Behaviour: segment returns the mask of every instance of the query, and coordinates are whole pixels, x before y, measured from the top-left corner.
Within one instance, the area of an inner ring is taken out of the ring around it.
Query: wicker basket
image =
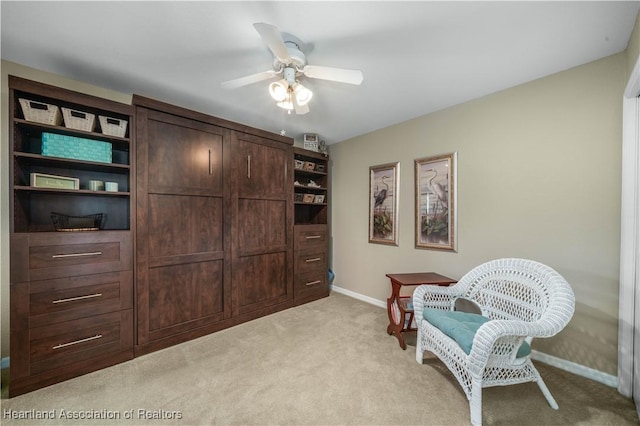
[[[99,120],[101,128],[103,134],[112,136],[125,137],[128,122],[125,120],[99,115]]]
[[[85,112],[62,107],[62,115],[63,113],[65,127],[73,129],[81,130],[90,132],[93,131],[95,120],[95,115],[90,113]]]
[[[66,215],[61,213],[51,212],[50,216],[53,222],[54,227],[56,231],[92,231],[99,230],[101,226],[103,217],[102,213],[83,216],[76,216]]]
[[[25,119],[25,120],[40,123],[52,125],[60,125],[62,122],[62,116],[58,106],[41,102],[20,98],[19,100]]]

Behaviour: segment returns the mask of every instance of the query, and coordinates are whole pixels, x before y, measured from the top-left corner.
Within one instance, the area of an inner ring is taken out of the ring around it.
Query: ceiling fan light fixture
[[[293,87],[294,96],[297,104],[302,106],[308,104],[313,96],[313,92],[299,83],[296,83]]]
[[[271,96],[275,101],[279,102],[284,101],[287,97],[289,86],[288,82],[284,79],[274,82],[269,85],[269,92]]]

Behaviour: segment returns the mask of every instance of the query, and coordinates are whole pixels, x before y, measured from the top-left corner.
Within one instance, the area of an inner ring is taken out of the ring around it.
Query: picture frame
[[[395,162],[370,167],[369,191],[369,243],[392,245],[398,246],[398,238],[399,174],[400,162]]]
[[[415,247],[419,249],[430,249],[457,252],[457,152],[422,158],[415,160]]]

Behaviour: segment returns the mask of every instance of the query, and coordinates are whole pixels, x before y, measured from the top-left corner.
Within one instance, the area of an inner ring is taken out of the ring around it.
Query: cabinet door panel
[[[288,292],[287,285],[288,281],[286,273],[287,267],[286,252],[242,257],[235,265],[234,272],[234,283],[236,283],[236,298],[237,310],[239,314],[286,301]]]
[[[286,250],[287,240],[287,206],[286,201],[282,200],[273,201],[271,200],[239,199],[238,204],[238,217],[239,223],[238,248],[241,254],[248,253],[254,253],[257,251]]]
[[[210,262],[200,262],[191,264],[175,265],[153,268],[149,272],[149,332],[162,331],[155,334],[155,338],[175,333],[172,327],[186,324],[192,322],[214,316],[216,320],[222,320],[223,302],[223,261],[212,261]]]
[[[223,130],[213,126],[165,114],[155,112],[149,114],[150,118],[147,129],[149,141],[148,150],[148,178],[149,192],[184,192],[196,194],[222,193],[223,178],[222,169]]]
[[[182,117],[176,108],[169,113],[137,107],[137,192],[138,196],[137,211],[138,228],[137,253],[137,346],[149,345],[157,349],[164,344],[157,340],[194,336],[194,330],[231,316],[231,304],[230,283],[230,245],[225,224],[228,220],[229,201],[224,174],[231,167],[224,166],[229,144],[229,131],[205,122],[190,118],[187,110]]]
[[[290,161],[290,152],[281,148],[263,144],[246,137],[238,139],[240,155],[236,158],[238,174],[238,197],[246,197],[286,199],[290,186],[288,175],[288,169]]]
[[[150,258],[208,252],[223,252],[223,202],[221,197],[186,196],[155,194],[150,194],[148,206],[148,227],[154,231],[149,233],[149,254]]]

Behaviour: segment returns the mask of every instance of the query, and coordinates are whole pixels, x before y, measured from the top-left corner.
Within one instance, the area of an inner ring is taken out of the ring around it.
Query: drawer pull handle
[[[306,286],[309,286],[316,285],[321,283],[321,280],[318,280],[314,281],[305,283]]]
[[[51,302],[54,304],[63,303],[80,300],[93,298],[102,296],[102,293],[97,293],[88,295],[81,296],[62,299],[58,299]]]
[[[306,236],[306,239],[318,239],[322,237],[319,235],[314,235],[312,236]]]
[[[52,258],[69,258],[74,257],[93,256],[100,255],[104,254],[100,251],[96,252],[88,252],[80,253],[62,254],[52,255]]]
[[[307,259],[304,261],[308,263],[320,261],[322,259],[318,257],[319,258],[313,258]]]
[[[67,343],[59,344],[53,347],[52,349],[58,349],[81,343],[98,339],[104,337],[100,334],[94,336],[74,341]]]

